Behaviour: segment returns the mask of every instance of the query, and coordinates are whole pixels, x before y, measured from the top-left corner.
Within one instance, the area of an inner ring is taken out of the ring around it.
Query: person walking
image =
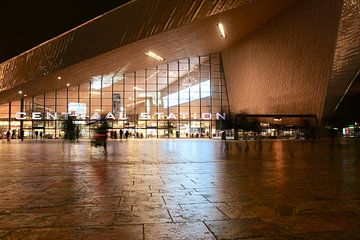
[[[24,141],[24,131],[22,128],[20,131],[20,137],[21,141]]]
[[[35,131],[35,138],[38,139],[38,133],[39,135],[38,131]]]
[[[128,140],[129,134],[129,132],[127,130],[125,133],[125,139]]]
[[[118,139],[117,132],[115,129],[114,134],[114,139]]]
[[[79,126],[77,126],[75,131],[76,133],[76,141],[79,142],[80,134],[80,130]]]
[[[6,134],[7,141],[10,141],[10,138],[11,134],[9,130],[8,130]]]
[[[122,140],[123,136],[123,130],[121,129],[120,128],[119,135],[120,140]]]

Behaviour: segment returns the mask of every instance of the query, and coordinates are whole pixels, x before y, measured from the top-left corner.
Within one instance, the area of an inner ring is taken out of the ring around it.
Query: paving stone
[[[187,195],[183,196],[176,195],[178,196],[164,196],[164,200],[166,203],[167,204],[194,204],[199,203],[197,204],[206,203],[210,202],[207,199],[201,195],[195,194],[191,195]]]
[[[9,231],[11,230],[4,229],[0,229],[0,239],[2,239],[11,232]]]
[[[143,240],[143,225],[128,225],[126,226],[103,227],[85,228],[58,228],[26,229],[19,229],[12,232],[3,239],[6,240],[11,240],[26,239],[47,240],[69,239],[74,240],[94,240],[105,239],[109,240],[122,239],[126,239]]]
[[[337,240],[341,239],[348,240],[356,240],[360,239],[360,231],[332,231],[328,232],[325,231],[321,232],[316,232],[299,234],[285,235],[277,236],[265,237],[253,238],[249,238],[247,239],[254,240]]]
[[[83,212],[81,213],[75,213],[65,214],[58,216],[57,220],[55,221],[54,226],[60,227],[65,226],[73,227],[74,226],[96,226],[111,225],[115,216],[115,212]]]
[[[267,223],[263,221],[259,218],[246,218],[242,219],[231,220],[213,221],[207,221],[205,222],[209,228],[215,235],[219,239],[232,239],[257,237],[268,236],[275,236],[285,234],[286,230],[274,224]]]
[[[0,141],[0,239],[144,239],[143,230],[147,239],[213,239],[212,231],[219,239],[245,238],[262,239],[359,239],[360,219],[360,165],[356,163],[360,152],[360,141],[356,139],[344,139],[344,147],[330,150],[328,140],[317,140],[313,146],[307,141],[286,141],[280,140],[264,141],[261,152],[251,141],[249,151],[243,151],[241,141],[194,140],[153,140],[109,141],[107,157],[98,149],[91,148],[88,141],[81,141],[77,144],[64,144],[59,140],[33,141]]]
[[[29,227],[40,227],[53,226],[54,222],[57,220],[60,215],[60,214],[35,213],[25,213],[23,214],[18,214],[0,215],[0,228],[8,228]]]
[[[142,211],[125,211],[117,212],[115,217],[114,222],[115,225],[124,224],[129,224],[150,223],[165,223],[172,222],[172,220],[167,210],[165,209],[150,209],[152,210]]]
[[[218,208],[231,219],[248,218],[273,218],[279,215],[278,214],[275,210],[274,210],[267,206],[263,203],[254,201],[247,201],[243,202],[227,202],[226,204],[220,205],[219,204]]]
[[[181,210],[169,210],[170,213],[172,217],[175,222],[199,221],[212,220],[218,220],[229,219],[226,215],[221,212],[217,207],[211,205],[199,204],[193,204],[191,205],[181,205],[183,206]]]
[[[289,216],[273,218],[266,219],[266,221],[276,224],[283,227],[287,229],[289,233],[304,233],[309,232],[330,231],[351,230],[355,230],[360,229],[360,220],[356,213],[352,212],[336,212],[326,212],[312,213],[293,216]]]
[[[187,223],[178,223],[156,224],[145,224],[145,239],[152,240],[169,240],[167,239],[182,240],[188,239],[190,240],[194,239],[205,240],[214,240],[216,239],[208,229],[202,222],[189,222]]]

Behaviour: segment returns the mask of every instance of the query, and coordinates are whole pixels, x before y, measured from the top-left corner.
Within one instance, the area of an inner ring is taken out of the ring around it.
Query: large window
[[[197,137],[212,137],[217,131],[218,113],[225,117],[229,110],[225,82],[223,76],[220,53],[209,55],[184,59],[150,68],[126,73],[116,72],[105,75],[96,75],[91,77],[87,83],[56,90],[0,106],[0,128],[1,134],[7,130],[18,131],[21,123],[28,138],[35,138],[35,131],[42,132],[44,137],[51,138],[58,138],[63,136],[62,126],[68,115],[72,115],[81,130],[81,137],[90,138],[94,132],[94,127],[91,123],[91,118],[108,116],[111,136],[119,136],[120,130],[129,132],[132,137],[148,138],[155,137],[173,138],[180,137],[184,138]],[[16,112],[26,112],[26,119],[21,121],[16,120]],[[40,112],[43,119],[37,120],[32,119],[32,112]]]
[[[208,80],[197,84],[191,86],[191,87],[183,89],[177,92],[169,94],[168,96],[164,96],[163,99],[164,104],[164,108],[167,108],[196,100],[198,100],[202,98],[210,97],[211,95],[210,84],[210,80]]]

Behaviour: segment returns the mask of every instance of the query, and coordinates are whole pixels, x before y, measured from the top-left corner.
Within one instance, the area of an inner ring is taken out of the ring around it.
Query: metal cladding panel
[[[10,89],[43,77],[49,74],[103,53],[107,52],[125,45],[181,26],[194,21],[198,20],[254,2],[255,0],[153,0],[134,0],[134,1],[115,9],[76,28],[36,47],[20,55],[0,64],[0,92]]]
[[[342,100],[344,95],[346,94],[357,74],[360,69],[360,0],[344,0],[337,40],[333,65],[327,90],[327,95],[324,110],[324,117],[329,120],[334,114]]]
[[[227,49],[222,52],[224,65],[224,69],[231,110],[235,113],[260,114],[314,114],[321,120],[327,84],[330,75],[335,46],[338,27],[342,4],[341,0],[330,1],[326,0],[306,0],[299,3],[284,13]]]

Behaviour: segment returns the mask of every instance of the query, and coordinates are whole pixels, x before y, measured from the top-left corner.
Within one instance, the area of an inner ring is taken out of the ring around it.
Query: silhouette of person
[[[6,135],[7,141],[10,141],[10,137],[11,135],[10,131],[7,131]]]
[[[80,134],[80,130],[79,126],[77,126],[75,132],[76,130],[76,139],[78,143],[79,141]]]
[[[24,139],[24,131],[22,128],[20,131],[20,138],[22,142]]]
[[[124,130],[120,129],[119,133],[119,137],[122,141],[123,135],[123,131]]]

